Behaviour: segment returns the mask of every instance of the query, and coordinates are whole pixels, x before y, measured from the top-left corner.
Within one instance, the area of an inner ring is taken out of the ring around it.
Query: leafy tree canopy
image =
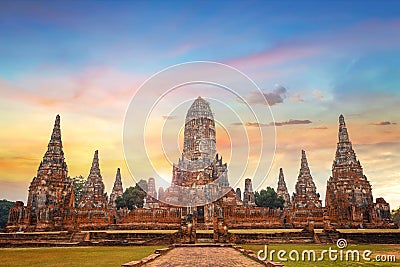
[[[278,196],[274,189],[270,187],[267,187],[267,189],[262,189],[260,192],[256,191],[255,194],[255,201],[256,205],[262,207],[266,207],[276,209],[274,208],[279,208],[283,209],[284,200]]]
[[[142,208],[144,203],[144,199],[146,196],[146,192],[140,187],[139,183],[136,183],[135,187],[130,187],[126,189],[122,196],[123,197],[119,197],[116,199],[116,203],[117,209],[122,208],[127,208],[130,210],[134,210],[137,208]]]
[[[86,180],[82,175],[78,176],[77,176],[73,178],[72,177],[72,181],[74,189],[75,201],[75,206],[77,207],[80,200],[82,196],[83,192],[83,188],[85,184]]]
[[[0,200],[0,229],[4,229],[5,228],[8,221],[8,217],[10,208],[16,203],[14,202],[13,202],[3,199],[4,200]]]

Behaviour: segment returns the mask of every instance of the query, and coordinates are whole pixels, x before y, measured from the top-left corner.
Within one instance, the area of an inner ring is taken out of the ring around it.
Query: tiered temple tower
[[[290,197],[284,178],[283,170],[284,169],[280,168],[279,178],[278,180],[277,193],[278,197],[282,198],[284,201],[284,208],[289,208],[291,205],[290,201]]]
[[[57,114],[48,148],[38,169],[37,176],[33,178],[29,188],[29,193],[28,197],[27,210],[28,224],[34,226],[35,230],[58,229],[62,229],[64,224],[64,220],[69,216],[74,204],[74,192],[71,180],[68,176],[68,172],[67,165],[65,161],[61,137],[60,122],[60,116]]]
[[[165,195],[164,188],[161,186],[160,185],[158,192],[158,200],[163,201],[165,201]]]
[[[222,162],[222,158],[216,154],[216,140],[215,123],[209,103],[199,96],[192,104],[187,113],[185,121],[183,153],[177,164],[173,166],[173,177],[172,184],[187,187],[192,187],[198,185],[205,185],[218,179],[221,186],[228,186],[227,173],[227,164]]]
[[[221,219],[234,227],[271,227],[290,226],[301,228],[308,226],[308,230],[325,227],[359,227],[378,228],[395,227],[390,218],[390,206],[382,197],[373,202],[371,186],[367,179],[352,147],[343,116],[339,116],[339,140],[332,168],[332,175],[327,182],[326,207],[323,214],[322,205],[310,172],[305,152],[302,151],[300,171],[290,206],[284,210],[255,207],[254,194],[250,178],[246,179],[242,202],[240,189],[235,192],[228,184],[227,173],[227,165],[215,151],[215,124],[209,104],[199,96],[189,109],[185,123],[185,144],[181,159],[173,167],[173,183],[165,191],[160,187],[158,197],[168,205],[153,206],[154,210],[139,208],[133,211],[109,209],[99,166],[98,151],[95,152],[90,173],[83,189],[83,195],[78,207],[74,207],[74,190],[72,181],[69,177],[61,140],[60,117],[57,115],[47,150],[30,185],[27,206],[18,200],[10,210],[7,227],[7,231],[52,231],[86,229],[106,229],[112,224],[126,225],[130,229],[143,221],[143,227],[153,227],[158,229],[162,224],[179,226],[182,218],[188,212],[195,216],[197,226],[206,229],[213,226]],[[110,199],[110,206],[115,205],[115,198],[123,193],[120,172],[118,168],[114,186]],[[284,199],[289,197],[281,168],[277,191]],[[155,179],[149,179],[149,183],[142,179],[138,183],[143,189],[155,195]],[[195,205],[191,205],[191,200],[196,200]]]
[[[116,208],[116,200],[117,198],[122,196],[123,194],[123,189],[120,171],[120,168],[117,169],[116,177],[111,194],[110,195],[109,204],[109,208],[117,209]]]
[[[339,116],[339,127],[337,148],[335,158],[332,167],[332,175],[327,182],[326,199],[326,207],[332,224],[340,226],[345,225],[350,225],[354,227],[359,227],[363,224],[374,223],[376,220],[376,216],[373,201],[371,186],[367,178],[363,173],[363,169],[352,147],[343,115]]]
[[[255,201],[255,196],[252,187],[252,183],[251,179],[247,178],[246,180],[245,178],[245,186],[243,194],[243,205],[246,207],[254,207],[256,206]]]
[[[171,204],[193,206],[193,202],[202,206],[215,200],[215,196],[222,196],[221,191],[226,190],[226,192],[230,191],[227,175],[227,164],[223,163],[222,159],[216,152],[216,140],[215,123],[209,103],[199,96],[192,104],[187,113],[185,121],[183,153],[177,164],[173,164],[173,174],[171,186],[165,190],[165,201]]]
[[[193,161],[204,159],[209,165],[216,154],[216,138],[215,123],[209,103],[200,97],[198,97],[192,104],[187,113],[185,121],[183,154],[185,159]]]
[[[145,203],[144,207],[147,208],[154,208],[159,207],[157,199],[157,193],[155,183],[155,178],[151,177],[148,180],[148,188],[146,192],[147,194],[145,199]]]
[[[307,208],[311,209],[316,208],[321,208],[322,206],[319,193],[317,193],[316,187],[312,177],[310,171],[307,160],[305,151],[303,149],[302,151],[301,166],[297,182],[295,186],[295,191],[293,194],[292,204],[294,208]]]
[[[314,224],[320,228],[323,224],[323,214],[322,205],[319,193],[317,193],[316,187],[313,181],[308,164],[305,151],[302,150],[301,166],[297,182],[295,186],[295,191],[293,194],[291,204],[291,208],[289,211],[289,218],[286,218],[288,222],[292,223],[296,227],[304,227],[312,225],[314,228]]]
[[[79,204],[79,208],[89,209],[102,209],[107,208],[107,193],[104,193],[105,189],[104,185],[100,171],[99,165],[98,150],[95,150],[94,156],[91,169],[90,168],[90,173],[83,189],[82,197]]]
[[[236,191],[236,195],[237,199],[241,201],[242,199],[241,189],[239,188],[237,188]]]
[[[148,188],[147,193],[148,197],[157,198],[157,195],[155,183],[155,178],[151,177],[148,180]]]

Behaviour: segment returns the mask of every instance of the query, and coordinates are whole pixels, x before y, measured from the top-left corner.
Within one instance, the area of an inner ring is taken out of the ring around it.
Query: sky
[[[269,103],[262,102],[253,89],[242,86],[240,93],[257,113],[266,114],[265,120],[255,121],[245,116],[240,121],[228,111],[220,111],[218,103],[233,110],[241,110],[242,105],[231,96],[219,103],[206,87],[186,86],[182,94],[170,95],[170,101],[179,97],[179,104],[166,101],[160,109],[146,133],[153,162],[166,180],[173,174],[171,164],[179,159],[179,148],[167,157],[158,155],[161,147],[155,145],[160,138],[159,124],[171,126],[162,133],[179,145],[182,140],[182,128],[186,111],[195,96],[204,93],[209,99],[217,121],[217,147],[219,152],[233,169],[229,174],[230,179],[242,181],[251,173],[234,172],[234,154],[258,148],[261,144],[256,132],[265,129],[276,129],[276,136],[268,136],[266,143],[276,141],[276,150],[273,159],[261,162],[249,156],[250,165],[259,164],[265,167],[265,174],[250,178],[263,180],[256,190],[269,186],[276,187],[280,167],[283,169],[288,189],[292,195],[300,167],[301,149],[306,150],[311,172],[321,198],[325,198],[326,182],[330,175],[336,149],[339,114],[344,114],[353,147],[368,179],[372,185],[374,198],[383,197],[395,208],[400,206],[398,194],[400,187],[400,4],[395,1],[226,1],[8,1],[0,4],[0,199],[19,200],[26,202],[29,184],[36,173],[47,146],[56,114],[60,114],[63,144],[70,177],[88,176],[94,151],[99,150],[100,166],[107,192],[111,191],[117,167],[120,167],[124,188],[133,185],[135,180],[153,175],[143,168],[139,158],[133,179],[124,158],[123,132],[126,112],[143,84],[156,73],[174,65],[192,61],[210,61],[228,65],[243,73],[256,83]],[[149,89],[141,94],[142,105],[153,104],[160,91]],[[234,131],[243,128],[251,141],[235,143]]]

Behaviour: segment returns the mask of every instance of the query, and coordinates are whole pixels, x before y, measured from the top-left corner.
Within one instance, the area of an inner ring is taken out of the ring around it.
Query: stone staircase
[[[76,243],[83,242],[85,239],[86,233],[82,232],[76,232],[72,233],[72,234],[69,242],[72,243],[78,242]]]
[[[287,232],[265,233],[247,233],[235,233],[235,242],[239,244],[250,243],[308,243],[314,243],[314,234],[310,232]]]
[[[314,240],[317,243],[323,243],[328,244],[335,243],[340,237],[340,233],[336,231],[324,231],[320,233],[315,233]]]
[[[196,232],[196,238],[198,243],[213,243],[214,241],[213,232],[207,233],[202,233]]]

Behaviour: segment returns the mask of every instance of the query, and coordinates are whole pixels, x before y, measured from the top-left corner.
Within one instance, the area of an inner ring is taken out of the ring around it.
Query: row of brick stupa
[[[123,194],[123,190],[120,172],[118,167],[115,181],[109,201],[105,189],[100,170],[99,164],[98,151],[95,151],[93,160],[89,175],[84,185],[81,198],[75,208],[75,197],[72,179],[68,175],[68,170],[64,155],[61,137],[60,122],[60,116],[57,114],[49,143],[42,161],[40,162],[36,177],[34,177],[29,187],[27,206],[23,210],[23,202],[17,201],[16,206],[16,210],[10,211],[9,222],[15,221],[19,224],[26,224],[34,226],[37,229],[62,229],[68,219],[78,210],[82,211],[101,210],[106,214],[105,210],[116,208],[115,200]]]
[[[342,227],[362,227],[365,225],[381,224],[390,222],[390,205],[381,197],[376,199],[376,203],[373,202],[372,188],[367,178],[363,173],[363,169],[359,161],[356,156],[349,137],[343,115],[339,115],[339,127],[337,148],[332,167],[332,176],[328,179],[326,190],[325,208],[322,207],[322,203],[311,174],[305,151],[302,149],[301,165],[298,178],[292,198],[291,199],[285,182],[282,168],[280,168],[277,191],[277,195],[284,200],[284,207],[291,210],[292,216],[301,215],[301,210],[310,210],[315,214],[320,214],[324,211],[329,218],[332,224]],[[307,217],[313,217],[313,215],[308,214]]]
[[[232,192],[228,205],[232,212],[232,219],[243,214],[259,214],[260,225],[264,223],[266,218],[273,222],[277,222],[282,219],[283,224],[288,223],[301,226],[312,220],[320,223],[324,222],[324,211],[332,222],[339,226],[357,227],[358,225],[369,224],[373,226],[381,226],[385,220],[390,220],[390,206],[380,197],[373,203],[371,187],[363,173],[361,165],[357,159],[349,138],[343,116],[339,117],[339,140],[332,170],[332,176],[328,181],[327,187],[326,208],[323,207],[309,168],[305,152],[302,150],[301,167],[293,196],[290,200],[282,170],[280,173],[277,192],[285,201],[286,208],[282,211],[256,210],[254,199],[254,194],[250,179],[246,179],[242,201],[240,189]],[[20,201],[10,210],[9,221],[9,230],[17,230],[20,226],[27,230],[30,226],[36,230],[47,229],[55,230],[68,228],[75,223],[93,228],[106,227],[117,217],[128,222],[142,219],[146,211],[139,210],[129,213],[118,213],[115,209],[115,199],[122,194],[123,189],[119,170],[108,202],[99,167],[98,151],[95,152],[90,173],[83,189],[84,193],[77,207],[74,206],[74,192],[72,182],[69,177],[62,147],[60,125],[60,117],[57,115],[48,148],[39,167],[37,176],[33,179],[29,189],[29,194],[27,207]],[[154,203],[149,208],[157,208],[155,185],[153,179],[149,181],[149,194],[146,199],[146,203]],[[178,220],[180,215],[175,212],[173,208],[163,209],[160,214],[174,214]],[[217,160],[221,168],[225,166],[217,155]],[[247,213],[240,207],[252,209]],[[166,221],[167,216],[162,215],[161,221]],[[155,216],[150,209],[148,216]],[[257,219],[252,215],[251,222]],[[209,149],[213,149],[212,142]]]
[[[284,207],[289,209],[292,205],[291,204],[292,202],[295,208],[321,208],[322,206],[319,193],[317,193],[317,189],[313,180],[308,163],[305,151],[302,149],[301,165],[298,178],[295,186],[295,190],[291,201],[284,177],[283,170],[281,167],[279,174],[277,190],[277,195],[284,200]]]
[[[110,197],[108,202],[107,194],[105,191],[105,187],[102,178],[99,166],[98,150],[96,150],[94,156],[91,167],[89,175],[85,184],[83,188],[82,195],[78,205],[79,208],[90,209],[97,208],[101,209],[110,207],[111,208],[116,208],[116,199],[123,194],[122,180],[121,179],[120,168],[117,169],[116,177]]]

